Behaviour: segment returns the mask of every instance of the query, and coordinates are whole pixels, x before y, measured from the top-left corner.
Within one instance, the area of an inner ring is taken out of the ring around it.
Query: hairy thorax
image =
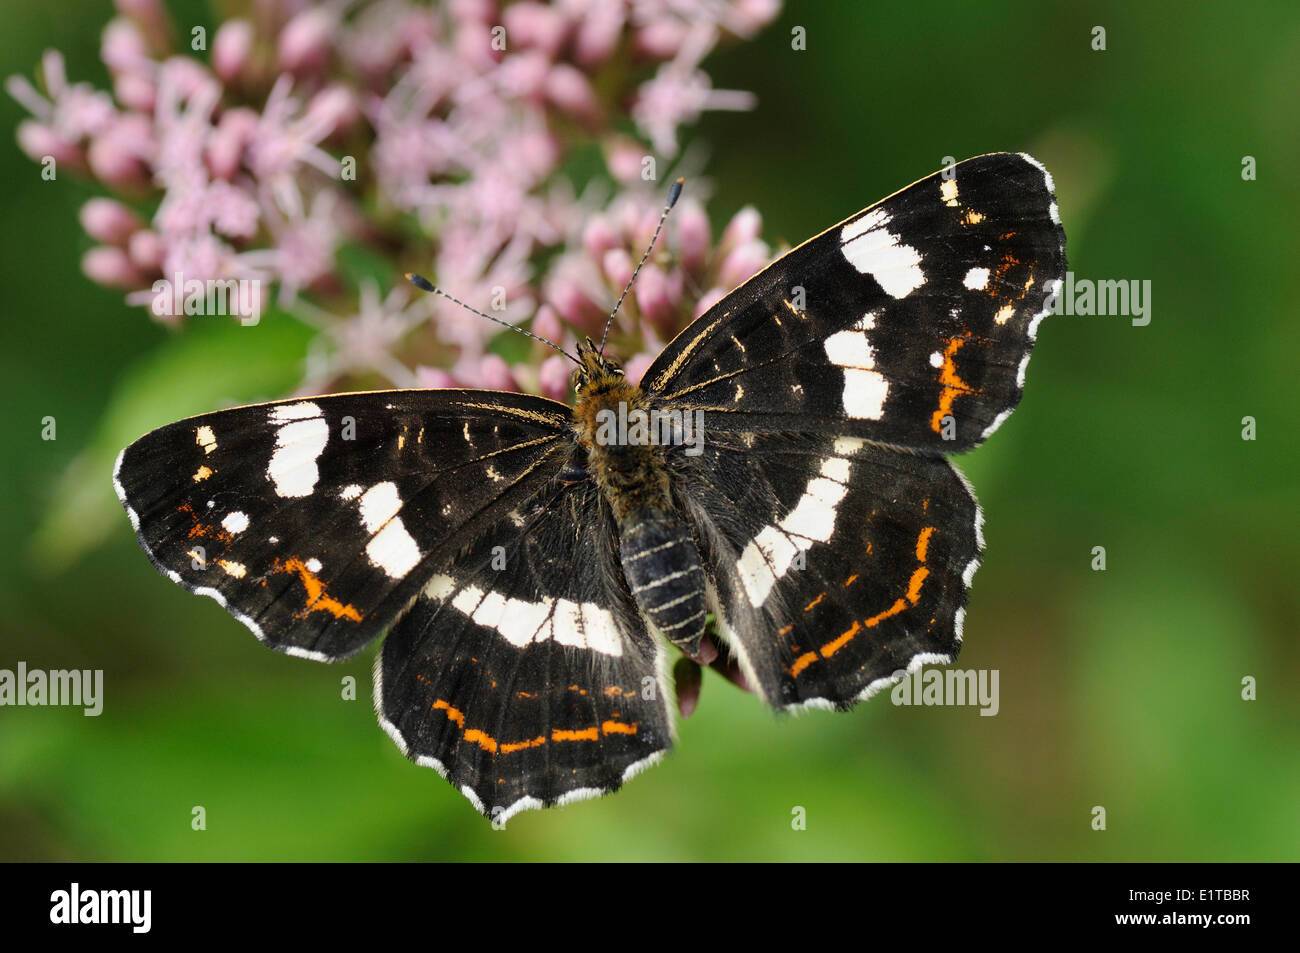
[[[636,420],[637,416],[649,414],[649,402],[640,387],[627,381],[622,375],[609,374],[592,379],[576,402],[575,421],[579,441],[588,452],[587,468],[601,489],[617,520],[622,521],[635,513],[670,509],[668,476],[662,455],[662,448],[647,441],[627,440],[627,433],[619,433],[618,421]],[[609,439],[612,430],[616,439]]]

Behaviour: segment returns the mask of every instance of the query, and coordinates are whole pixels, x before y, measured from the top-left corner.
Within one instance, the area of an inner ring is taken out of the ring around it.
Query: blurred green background
[[[974,588],[960,667],[1000,670],[1001,710],[897,708],[883,695],[849,713],[778,718],[712,675],[672,757],[609,799],[523,815],[497,833],[433,772],[409,765],[375,724],[369,701],[371,651],[349,665],[323,666],[268,652],[216,605],[165,582],[141,554],[120,509],[103,518],[116,428],[139,431],[231,400],[275,395],[295,379],[302,333],[264,320],[260,351],[249,352],[247,331],[210,324],[173,336],[80,275],[79,204],[95,192],[69,175],[47,184],[12,142],[20,108],[0,96],[0,151],[4,188],[0,446],[0,668],[103,668],[107,702],[98,719],[69,708],[0,708],[0,859],[861,859],[1294,860],[1300,857],[1300,712],[1297,697],[1296,345],[1300,127],[1300,7],[1270,4],[987,4],[810,5],[790,8],[755,41],[723,51],[707,63],[716,86],[757,91],[755,112],[707,115],[695,132],[716,190],[709,207],[718,225],[748,202],[762,210],[766,238],[796,242],[954,158],[998,150],[1031,150],[1054,172],[1075,276],[1152,281],[1152,323],[1134,328],[1125,317],[1056,317],[1043,324],[1023,406],[987,446],[960,460],[986,508],[989,551]],[[0,73],[31,75],[43,48],[64,50],[72,79],[105,80],[96,50],[108,3],[27,4],[4,0]],[[205,5],[168,4],[182,22],[214,22]],[[69,544],[102,524],[105,543],[81,555]],[[343,676],[357,677],[359,701],[340,699]],[[1242,156],[1257,157],[1258,181],[1241,180]],[[807,28],[807,51],[790,50],[792,26]],[[207,808],[207,831],[190,830],[192,806]],[[1090,49],[1092,26],[1107,28],[1107,51]],[[1258,701],[1241,700],[1243,676],[1258,680]],[[57,418],[57,441],[39,439],[44,416]],[[1090,569],[1094,545],[1107,548],[1107,571]],[[1243,416],[1257,418],[1258,440],[1241,439]],[[1107,830],[1091,829],[1093,806],[1107,808]],[[807,809],[807,830],[792,830],[794,807]],[[56,498],[63,522],[46,520]]]

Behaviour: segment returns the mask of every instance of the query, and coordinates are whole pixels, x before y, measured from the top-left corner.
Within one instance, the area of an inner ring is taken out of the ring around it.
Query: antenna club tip
[[[680,196],[684,186],[684,177],[678,177],[670,187],[667,204],[667,208],[672,208]]]
[[[427,279],[420,275],[412,272],[407,272],[404,276],[410,283],[424,291],[433,293],[436,289]]]

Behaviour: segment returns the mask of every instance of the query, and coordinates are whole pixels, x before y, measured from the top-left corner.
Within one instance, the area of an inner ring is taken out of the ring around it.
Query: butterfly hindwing
[[[851,435],[903,447],[947,453],[971,448],[993,431],[1018,404],[1036,329],[1065,273],[1064,240],[1050,175],[1029,156],[1003,153],[973,158],[915,183],[792,250],[716,304],[669,344],[644,375],[643,387],[660,406],[703,409],[706,428],[716,431],[791,431]]]
[[[500,521],[433,578],[410,611],[390,632],[375,670],[376,709],[386,729],[409,758],[437,769],[487,816],[503,822],[517,811],[606,793],[661,755],[671,744],[671,696],[664,677],[664,647],[650,635],[618,568],[616,535],[609,512],[592,480],[553,484],[523,510]]]
[[[383,632],[420,590],[424,581],[462,545],[534,494],[568,461],[573,445],[564,439],[568,408],[540,398],[457,390],[414,390],[328,396],[241,407],[187,419],[149,433],[121,452],[114,483],[145,551],[160,570],[188,590],[215,598],[272,648],[316,659],[347,658]]]
[[[685,502],[714,588],[713,603],[721,631],[754,686],[773,707],[849,707],[915,663],[951,660],[958,652],[968,589],[983,545],[978,504],[958,472],[942,457],[905,453],[854,438],[782,434],[715,435],[698,458],[680,457],[676,463],[686,479]]]

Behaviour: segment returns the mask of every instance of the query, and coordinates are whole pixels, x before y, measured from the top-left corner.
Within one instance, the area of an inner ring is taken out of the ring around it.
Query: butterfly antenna
[[[645,252],[607,320],[601,340],[600,354],[603,355],[608,334],[617,313],[642,268],[648,259],[662,230],[665,220],[681,194],[684,184],[684,177],[679,177],[671,185],[666,202],[651,240]]]
[[[510,329],[518,332],[553,349],[581,367],[581,362],[562,348],[550,341],[525,329],[519,327],[485,313],[448,294],[417,273],[405,273],[405,278],[412,284],[423,291],[441,296],[472,313]]]

